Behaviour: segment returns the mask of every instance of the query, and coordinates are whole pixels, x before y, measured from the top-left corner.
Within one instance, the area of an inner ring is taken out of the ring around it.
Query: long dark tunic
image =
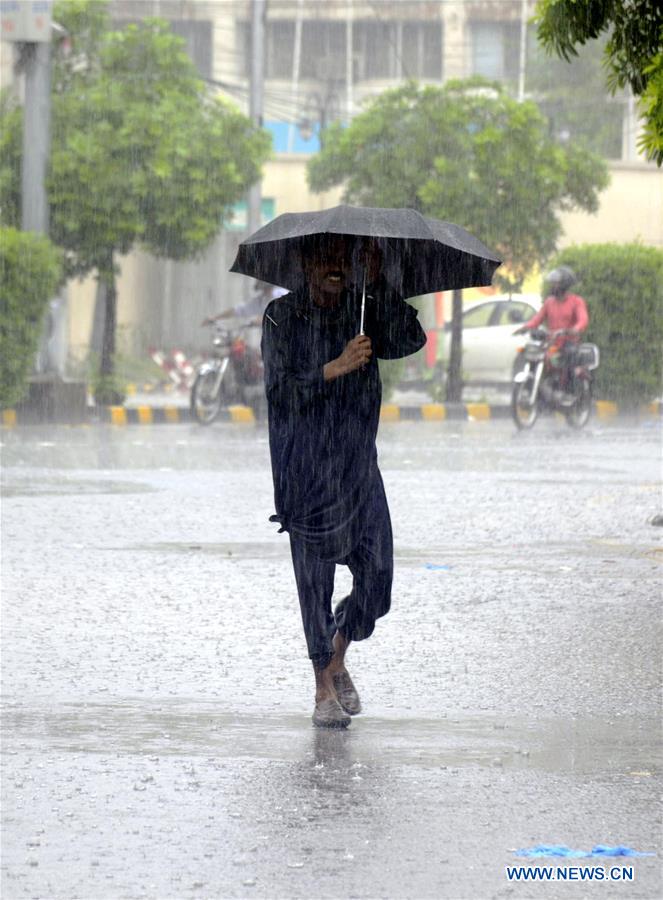
[[[359,333],[361,297],[347,291],[336,309],[322,309],[314,305],[306,292],[289,294],[270,303],[263,319],[262,347],[269,418],[269,436],[274,486],[276,515],[271,517],[294,537],[306,541],[322,559],[338,559],[348,554],[356,540],[355,520],[367,494],[378,477],[376,443],[381,401],[381,385],[376,358],[398,358],[414,353],[424,345],[426,339],[415,310],[381,282],[367,296],[364,331],[372,340],[373,354],[367,366],[325,383],[322,367],[340,355],[348,342]]]

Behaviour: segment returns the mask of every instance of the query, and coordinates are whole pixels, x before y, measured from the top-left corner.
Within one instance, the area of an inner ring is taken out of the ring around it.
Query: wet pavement
[[[266,431],[255,425],[23,428],[3,433],[3,801],[2,894],[4,898],[345,898],[658,897],[662,895],[660,799],[661,530],[647,523],[660,509],[660,426],[651,422],[591,426],[581,434],[550,418],[521,435],[508,423],[399,423],[381,426],[380,459],[394,524],[396,567],[392,610],[369,641],[352,646],[348,661],[366,708],[345,733],[315,731],[311,725],[312,679],[303,641],[286,537],[266,520],[273,509]],[[657,856],[609,862],[634,865],[634,880],[627,884],[519,884],[507,881],[504,866],[524,863],[513,851],[541,843],[625,845]],[[347,571],[338,571],[337,598],[350,586]]]

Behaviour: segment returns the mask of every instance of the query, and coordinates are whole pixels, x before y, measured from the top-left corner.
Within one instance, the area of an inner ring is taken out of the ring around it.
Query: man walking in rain
[[[378,619],[390,609],[393,562],[391,519],[377,462],[376,438],[381,404],[381,387],[377,360],[404,357],[421,349],[426,339],[414,308],[404,302],[379,275],[380,253],[375,243],[327,233],[310,242],[302,261],[306,281],[300,289],[272,302],[265,311],[262,342],[276,513],[271,519],[288,531],[306,641],[315,676],[314,724],[321,727],[347,727],[351,716],[361,711],[361,702],[344,662],[349,643],[370,637]],[[335,565],[348,565],[353,577],[352,592],[332,609]],[[368,275],[363,333],[359,333],[362,319],[358,270]]]

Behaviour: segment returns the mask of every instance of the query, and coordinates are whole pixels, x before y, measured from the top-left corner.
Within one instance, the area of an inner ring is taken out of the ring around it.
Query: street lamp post
[[[324,148],[324,133],[330,122],[339,118],[339,101],[337,89],[337,81],[333,79],[327,79],[324,92],[315,91],[308,94],[305,107],[306,113],[299,127],[303,139],[309,141],[313,134],[313,123],[318,123],[320,147]]]

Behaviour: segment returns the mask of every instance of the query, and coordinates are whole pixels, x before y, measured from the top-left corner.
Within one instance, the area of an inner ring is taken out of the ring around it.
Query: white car
[[[464,383],[489,382],[511,382],[515,363],[519,350],[526,344],[527,336],[514,336],[514,331],[532,317],[542,305],[541,297],[536,294],[502,294],[476,303],[463,311],[462,360],[461,370]],[[442,361],[445,368],[448,364],[451,339],[451,323],[447,322],[444,328]]]

